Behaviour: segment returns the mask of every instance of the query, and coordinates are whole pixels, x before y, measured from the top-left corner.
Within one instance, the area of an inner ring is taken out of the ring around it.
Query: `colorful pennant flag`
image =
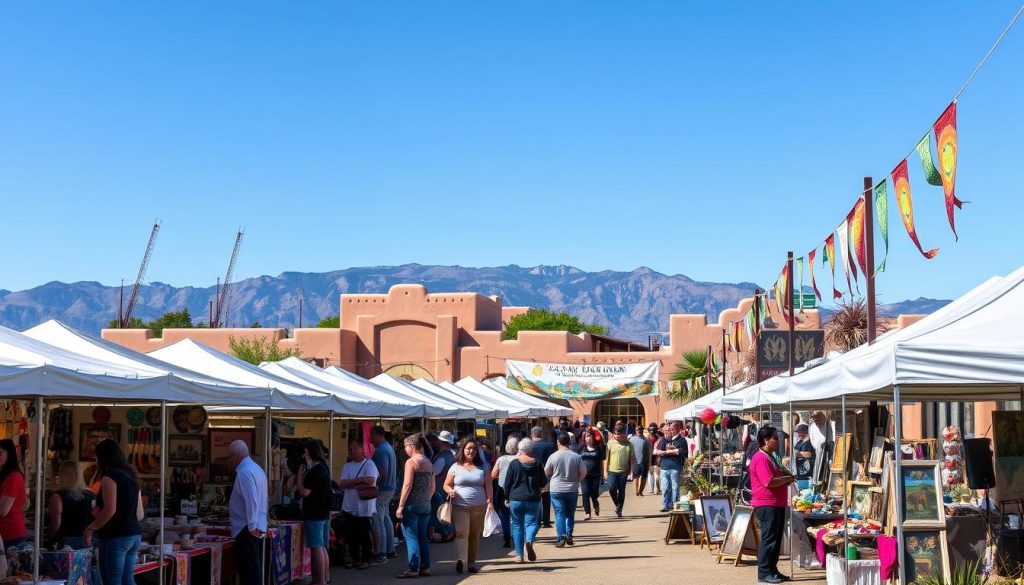
[[[921,162],[927,183],[937,186],[942,186],[942,180],[939,173],[934,164],[930,146],[931,140],[931,132],[924,135],[915,148]]]
[[[798,284],[795,294],[795,298],[800,306],[802,307],[802,299],[801,295],[803,290],[803,275],[804,257],[800,257],[795,260],[795,265],[797,276],[796,281]]]
[[[956,123],[956,102],[954,101],[947,108],[934,124],[933,128],[935,133],[940,175],[945,197],[947,215],[950,226],[957,240],[954,217],[954,207],[962,209],[962,201],[955,196],[955,185],[958,150],[958,141]]]
[[[825,239],[823,264],[826,259],[830,264],[832,276],[833,294],[833,298],[837,299],[842,297],[842,293],[835,287],[835,234],[834,232]]]
[[[807,254],[810,277],[812,288],[819,302],[822,300],[821,294],[816,285],[814,273],[814,262],[817,249],[814,249]]]
[[[888,247],[888,231],[887,182],[884,178],[881,183],[875,185],[874,190],[875,197],[874,202],[874,206],[877,218],[879,228],[884,244],[884,255],[880,264],[876,269],[876,273],[884,271],[886,266]]]
[[[790,312],[792,309],[792,279],[788,262],[783,269],[779,286],[783,295],[782,308],[782,316],[787,325],[790,323]]]
[[[850,243],[861,271],[867,279],[869,273],[866,262],[865,219],[866,206],[864,197],[859,197],[850,215],[849,225],[850,233]]]
[[[925,258],[932,259],[939,252],[937,247],[926,252],[922,247],[919,241],[914,223],[912,198],[909,183],[907,165],[905,158],[892,172],[891,176],[893,181],[896,201],[905,227],[910,237]]]
[[[852,264],[849,253],[849,235],[848,220],[844,220],[841,225],[837,228],[836,232],[838,236],[838,243],[840,259],[842,263],[843,270],[847,280],[849,293],[853,296],[853,289],[850,278]]]

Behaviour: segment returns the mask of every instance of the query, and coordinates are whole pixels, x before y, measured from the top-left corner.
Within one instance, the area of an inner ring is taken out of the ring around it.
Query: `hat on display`
[[[445,442],[449,444],[454,444],[457,442],[455,436],[450,432],[446,430],[442,430],[438,435],[438,440]]]

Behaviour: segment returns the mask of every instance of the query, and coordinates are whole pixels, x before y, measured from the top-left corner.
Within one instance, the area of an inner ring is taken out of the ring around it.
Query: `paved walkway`
[[[569,579],[573,582],[604,583],[613,577],[636,583],[677,582],[690,576],[705,584],[756,584],[756,564],[752,558],[737,567],[724,561],[720,565],[709,551],[683,542],[665,545],[663,540],[667,527],[667,515],[658,512],[661,506],[660,496],[627,497],[622,520],[606,514],[613,509],[607,494],[601,494],[603,516],[583,523],[582,509],[578,510],[575,531],[575,547],[554,548],[554,529],[541,529],[536,547],[538,561],[519,565],[510,550],[501,548],[502,536],[495,536],[481,541],[480,574],[455,575],[454,543],[432,545],[432,576],[419,578],[418,582],[442,585],[453,584],[523,585]],[[405,546],[400,542],[397,557],[387,564],[361,571],[332,568],[332,585],[348,583],[397,583],[395,576],[405,568]],[[824,571],[805,572],[798,569],[793,577],[796,584],[815,585],[824,583]],[[789,560],[784,560],[779,564],[784,573],[789,573]]]

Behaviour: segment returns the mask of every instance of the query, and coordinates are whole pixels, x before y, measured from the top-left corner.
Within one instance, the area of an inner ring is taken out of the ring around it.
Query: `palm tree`
[[[670,399],[680,402],[688,402],[700,397],[720,387],[718,372],[711,371],[711,387],[708,389],[706,380],[709,367],[707,351],[700,349],[694,349],[683,353],[681,362],[677,364],[671,379],[682,382],[678,388],[671,389],[667,394]],[[691,388],[686,387],[686,382],[690,382]]]
[[[825,352],[834,351],[846,352],[867,342],[867,309],[865,299],[853,300],[840,303],[825,327]],[[887,328],[880,322],[876,320],[876,335],[884,332]]]

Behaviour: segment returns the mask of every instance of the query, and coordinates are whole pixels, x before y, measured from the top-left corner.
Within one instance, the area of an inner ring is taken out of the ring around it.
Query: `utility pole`
[[[867,343],[871,344],[876,338],[876,304],[875,281],[873,209],[873,182],[872,177],[864,177],[863,184],[864,190],[863,195],[865,204],[864,231],[867,272],[866,284],[867,326]]]
[[[787,254],[787,274],[786,285],[788,290],[783,292],[786,296],[788,307],[783,306],[784,310],[788,309],[789,314],[788,325],[788,346],[787,350],[789,363],[788,364],[790,377],[794,374],[794,366],[795,362],[794,349],[794,335],[795,323],[794,306],[793,267],[794,263],[793,252],[789,251]]]
[[[761,383],[761,375],[760,368],[758,364],[760,357],[760,298],[761,292],[759,288],[755,288],[754,295],[754,303],[753,307],[754,315],[754,346],[755,358],[754,362],[755,372],[755,383]]]
[[[726,382],[727,347],[726,338],[727,340],[727,333],[724,327],[722,333],[722,350],[721,379],[721,385],[723,389],[723,395],[725,394]]]

